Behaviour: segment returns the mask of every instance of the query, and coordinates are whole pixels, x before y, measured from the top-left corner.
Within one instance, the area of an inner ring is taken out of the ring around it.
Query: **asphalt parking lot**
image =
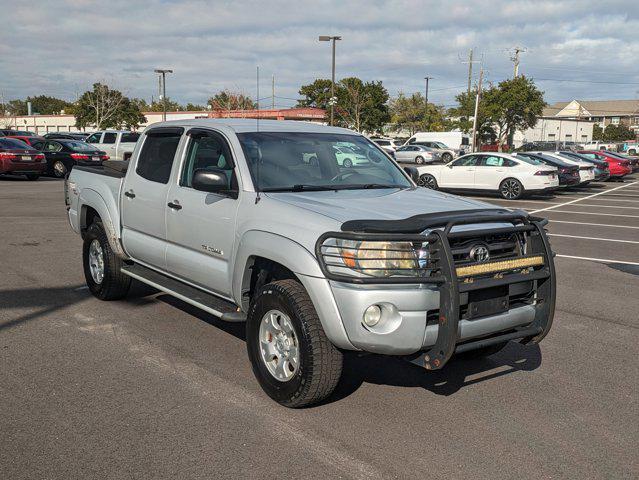
[[[557,255],[558,301],[553,330],[541,345],[526,347],[512,343],[499,354],[477,362],[454,361],[441,371],[431,373],[397,359],[347,356],[344,380],[326,403],[303,410],[287,410],[268,399],[255,382],[246,354],[242,324],[228,324],[172,298],[137,285],[128,300],[106,303],[94,299],[85,287],[81,263],[81,240],[67,227],[61,181],[46,179],[37,182],[0,178],[0,479],[139,478],[431,478],[518,479],[638,478],[637,446],[639,438],[639,174],[623,183],[607,183],[553,196],[511,201],[481,196],[481,200],[523,209],[550,218],[549,231]]]

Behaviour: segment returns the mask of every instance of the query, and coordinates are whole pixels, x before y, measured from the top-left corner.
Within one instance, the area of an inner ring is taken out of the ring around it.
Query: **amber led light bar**
[[[460,267],[456,268],[456,273],[458,277],[463,277],[504,271],[544,265],[544,256],[533,256],[531,257],[519,258],[515,259],[492,262]]]

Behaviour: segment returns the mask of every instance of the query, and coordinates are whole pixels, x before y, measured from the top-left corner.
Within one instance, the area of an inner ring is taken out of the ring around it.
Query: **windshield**
[[[290,132],[252,132],[238,134],[256,189],[266,191],[336,190],[341,189],[374,188],[410,188],[412,185],[402,170],[394,163],[373,143],[358,135]]]

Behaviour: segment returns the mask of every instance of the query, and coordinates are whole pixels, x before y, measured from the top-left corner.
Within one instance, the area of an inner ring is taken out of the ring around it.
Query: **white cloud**
[[[130,95],[148,99],[157,93],[157,80],[152,70],[160,66],[175,69],[167,81],[168,95],[182,102],[203,102],[218,89],[229,88],[255,93],[255,66],[259,65],[264,81],[260,90],[270,96],[270,74],[276,74],[276,96],[295,98],[300,85],[330,74],[330,45],[316,41],[319,34],[340,34],[344,38],[337,46],[337,77],[352,76],[383,81],[391,93],[423,91],[423,76],[433,76],[431,99],[447,105],[466,82],[466,66],[459,61],[475,46],[476,58],[483,53],[488,80],[498,81],[513,74],[508,50],[515,45],[527,47],[522,57],[521,71],[538,79],[548,101],[573,98],[634,98],[639,90],[639,70],[636,53],[639,49],[639,4],[626,0],[584,0],[532,1],[514,0],[426,1],[272,2],[254,1],[99,1],[79,0],[41,3],[36,7],[0,0],[3,22],[0,44],[0,93],[7,99],[44,93],[71,99],[97,80],[106,80]],[[277,105],[291,105],[294,101],[280,98]],[[588,81],[613,81],[619,84],[584,83]]]

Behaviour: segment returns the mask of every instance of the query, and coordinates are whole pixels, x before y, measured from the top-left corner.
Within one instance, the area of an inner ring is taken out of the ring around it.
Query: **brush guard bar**
[[[556,296],[556,278],[552,251],[544,229],[548,220],[529,216],[524,212],[497,212],[493,214],[453,215],[447,220],[439,214],[437,221],[439,226],[427,235],[396,233],[329,232],[322,235],[316,243],[316,255],[321,269],[326,278],[333,281],[360,284],[429,284],[437,287],[440,297],[437,340],[434,345],[410,361],[431,370],[441,369],[455,353],[460,353],[512,340],[519,340],[523,344],[539,343],[548,333],[553,321]],[[529,281],[535,281],[534,298],[535,315],[533,321],[527,326],[504,333],[459,343],[460,294],[471,291]],[[331,255],[327,255],[328,246],[324,243],[330,239],[364,241],[427,242],[429,254],[429,272],[421,276],[391,276],[387,277],[353,276],[336,273],[329,268]],[[456,265],[449,240],[485,235],[522,232],[527,235],[526,254],[493,262]],[[452,232],[453,227],[460,225],[489,223],[490,222],[509,222],[514,225],[507,227],[479,229]]]

